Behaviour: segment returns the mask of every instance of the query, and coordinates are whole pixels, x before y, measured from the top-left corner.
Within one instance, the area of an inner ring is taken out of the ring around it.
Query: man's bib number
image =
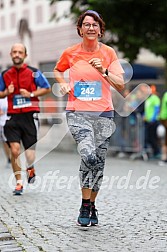
[[[23,97],[22,95],[15,95],[13,99],[13,108],[15,109],[19,108],[23,108],[28,107],[32,105],[30,98]]]
[[[88,100],[86,101],[92,100],[96,100],[101,99],[102,93],[102,86],[100,81],[85,81],[87,82],[79,81],[75,81],[74,84],[74,96],[81,100]]]

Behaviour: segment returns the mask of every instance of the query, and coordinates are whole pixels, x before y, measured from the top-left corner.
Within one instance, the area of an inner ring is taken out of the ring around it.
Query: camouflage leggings
[[[69,112],[66,114],[68,126],[71,133],[78,146],[78,151],[81,157],[81,161],[79,173],[80,179],[81,188],[91,188],[92,190],[97,192],[100,188],[102,181],[103,177],[103,173],[108,146],[109,146],[110,138],[115,129],[115,125],[113,119],[108,118],[104,117],[94,116],[82,113],[75,112]]]

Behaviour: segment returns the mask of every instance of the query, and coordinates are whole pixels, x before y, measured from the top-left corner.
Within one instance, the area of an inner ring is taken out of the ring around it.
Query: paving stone
[[[152,252],[167,252],[167,201],[166,197],[167,185],[167,167],[159,167],[156,160],[147,162],[140,160],[117,159],[108,155],[106,162],[104,181],[97,200],[97,206],[99,214],[99,226],[95,227],[91,227],[84,230],[76,225],[76,220],[79,213],[81,198],[79,183],[78,172],[80,161],[79,155],[75,152],[62,152],[55,149],[50,152],[48,151],[51,139],[46,140],[45,144],[38,146],[36,167],[37,179],[35,185],[27,185],[25,181],[23,196],[19,197],[13,196],[11,184],[12,169],[5,169],[5,157],[0,168],[0,216],[2,223],[0,221],[0,246],[7,249],[11,245],[15,250],[13,242],[14,242],[23,249],[14,251],[36,252],[40,251],[51,252],[72,252],[79,251],[83,252],[87,251],[94,252],[139,252],[143,251]],[[2,158],[4,154],[1,148],[0,153]],[[56,132],[53,138],[53,142],[56,136]],[[3,241],[3,237],[9,238]]]

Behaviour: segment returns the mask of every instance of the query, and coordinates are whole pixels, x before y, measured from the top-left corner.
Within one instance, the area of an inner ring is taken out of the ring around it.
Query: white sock
[[[17,184],[18,184],[22,185],[23,183],[23,181],[21,180],[17,180]]]

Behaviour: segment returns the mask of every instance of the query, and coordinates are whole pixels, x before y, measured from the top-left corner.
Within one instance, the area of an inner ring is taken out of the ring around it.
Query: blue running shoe
[[[80,213],[78,219],[78,225],[85,226],[83,227],[89,226],[91,225],[90,218],[90,205],[89,203],[85,203],[81,206],[80,211]]]
[[[91,210],[90,213],[91,211],[90,217],[91,225],[94,226],[98,224],[98,212],[94,205],[91,206]]]
[[[14,195],[21,195],[23,192],[23,186],[19,184],[17,184],[14,191],[13,192]]]

